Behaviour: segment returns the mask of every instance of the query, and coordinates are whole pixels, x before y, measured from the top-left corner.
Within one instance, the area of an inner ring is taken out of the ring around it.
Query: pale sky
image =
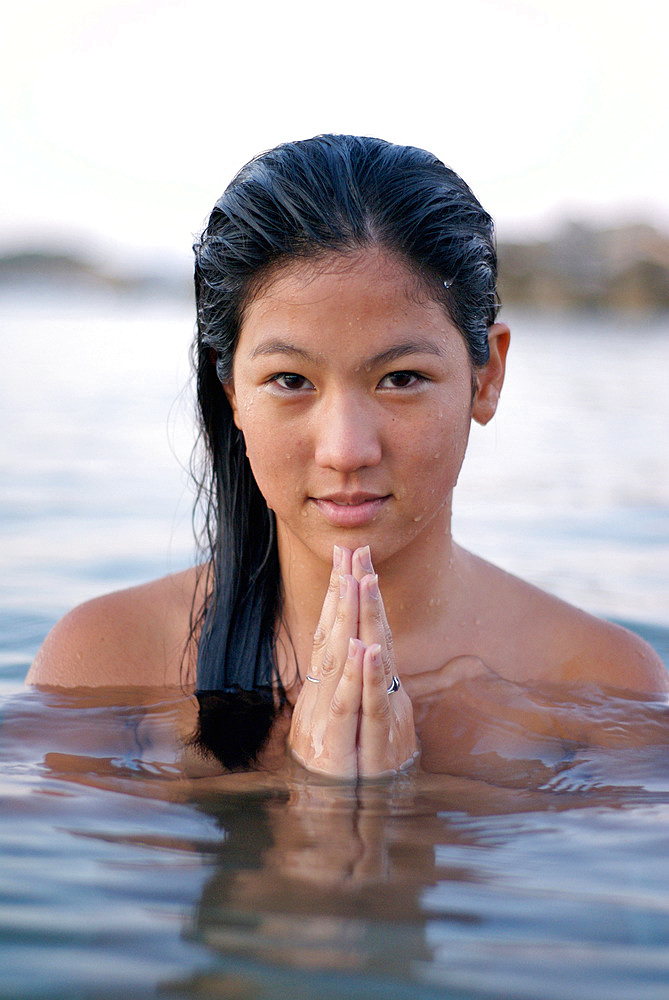
[[[538,231],[564,215],[610,224],[637,217],[669,229],[669,58],[669,5],[662,0],[457,0],[393,2],[290,0],[284,3],[196,0],[20,0],[4,13],[0,57],[0,122],[3,137],[0,248],[70,233],[120,257],[147,252],[189,256],[192,239],[231,176],[250,156],[281,141],[328,131],[363,133],[429,148],[462,175],[497,221],[501,236]]]

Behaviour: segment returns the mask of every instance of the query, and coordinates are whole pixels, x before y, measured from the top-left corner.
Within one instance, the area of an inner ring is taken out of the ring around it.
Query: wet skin
[[[667,691],[667,670],[647,644],[629,632],[579,611],[458,547],[451,537],[451,499],[466,448],[472,418],[485,425],[494,415],[503,381],[510,332],[503,323],[489,328],[490,361],[473,371],[463,339],[440,304],[430,299],[405,264],[374,249],[356,256],[291,264],[271,275],[245,310],[227,395],[258,485],[275,514],[282,579],[283,615],[277,626],[277,665],[294,711],[290,745],[307,768],[348,777],[397,769],[412,758],[416,745],[411,709],[426,755],[455,760],[457,736],[441,707],[453,702],[453,690],[466,691],[475,734],[481,704],[513,717],[513,733],[537,728],[556,733],[556,714],[550,707],[538,717],[516,685],[593,685],[649,693]],[[102,597],[73,610],[50,632],[29,674],[28,683],[59,686],[155,686],[194,683],[195,647],[184,665],[192,607],[206,600],[201,574],[195,569]],[[401,691],[388,695],[389,681],[396,672],[402,680]],[[320,683],[302,683],[308,672]]]
[[[406,266],[380,253],[368,253],[352,260],[335,259],[318,265],[307,262],[287,267],[247,306],[234,361],[232,382],[226,389],[237,425],[244,434],[248,457],[261,492],[275,513],[282,565],[295,559],[330,565],[334,543],[351,549],[370,544],[377,567],[400,554],[419,562],[419,550],[450,531],[450,501],[464,456],[472,416],[485,422],[492,414],[485,370],[479,374],[481,385],[472,403],[472,369],[463,337],[446,316],[443,306],[427,298]]]
[[[500,326],[491,339],[501,338],[491,371],[481,370],[472,399],[474,375],[463,336],[402,263],[377,251],[352,259],[290,265],[269,282],[246,309],[227,393],[257,483],[276,517],[278,545],[286,587],[286,644],[303,635],[314,644],[307,662],[305,641],[297,662],[310,663],[308,681],[297,698],[289,740],[296,757],[308,768],[346,777],[384,773],[410,764],[417,751],[411,703],[404,689],[388,694],[396,669],[392,638],[369,549],[387,581],[394,574],[402,589],[437,556],[437,565],[450,562],[450,501],[465,452],[472,414],[485,423],[494,410],[503,372],[499,354],[508,332]],[[333,558],[330,581],[316,631],[299,627],[310,594],[322,594],[323,571]]]

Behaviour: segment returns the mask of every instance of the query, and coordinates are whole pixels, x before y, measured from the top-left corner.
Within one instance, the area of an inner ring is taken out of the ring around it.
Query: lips
[[[340,492],[317,498],[313,496],[312,501],[327,522],[336,527],[359,527],[370,523],[376,518],[390,498],[390,495],[382,495],[359,492],[353,493],[346,493]]]

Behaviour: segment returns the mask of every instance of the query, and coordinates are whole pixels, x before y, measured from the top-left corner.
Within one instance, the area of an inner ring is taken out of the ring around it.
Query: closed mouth
[[[383,495],[358,492],[350,494],[338,493],[320,497],[310,498],[326,521],[333,526],[344,528],[351,528],[362,527],[371,523],[381,512],[390,498],[390,494]]]
[[[388,495],[373,494],[365,493],[345,494],[338,493],[319,497],[312,498],[317,501],[324,501],[333,503],[339,506],[357,506],[362,504],[376,501],[386,499]]]

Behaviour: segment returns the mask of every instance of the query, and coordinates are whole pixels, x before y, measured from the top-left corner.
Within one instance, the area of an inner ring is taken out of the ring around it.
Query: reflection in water
[[[204,889],[190,933],[218,951],[229,952],[263,964],[298,970],[364,971],[366,977],[400,982],[409,980],[414,962],[429,962],[431,954],[425,935],[426,914],[421,905],[422,893],[437,883],[435,844],[453,842],[446,818],[440,818],[434,802],[417,798],[410,778],[402,778],[387,785],[344,788],[296,781],[287,795],[253,801],[212,801],[207,805],[229,836]],[[457,881],[478,881],[476,868],[451,866],[439,875]],[[457,912],[443,916],[459,924],[478,923],[477,913]],[[454,841],[471,842],[469,835],[458,830]]]
[[[665,945],[669,935],[667,727],[662,706],[608,698],[600,749],[585,749],[576,739],[539,737],[511,747],[501,738],[492,758],[492,707],[483,703],[478,721],[461,713],[474,778],[465,774],[464,742],[453,774],[423,771],[351,786],[310,776],[273,749],[259,772],[223,775],[186,756],[180,736],[192,723],[192,703],[179,692],[29,692],[7,701],[0,736],[3,803],[0,838],[16,869],[5,881],[8,901],[3,923],[8,938],[6,980],[16,996],[158,995],[200,997],[528,997],[661,997],[669,981]],[[573,706],[573,718],[602,713],[595,691]],[[545,693],[524,693],[539,714]],[[427,757],[445,771],[448,761]]]

